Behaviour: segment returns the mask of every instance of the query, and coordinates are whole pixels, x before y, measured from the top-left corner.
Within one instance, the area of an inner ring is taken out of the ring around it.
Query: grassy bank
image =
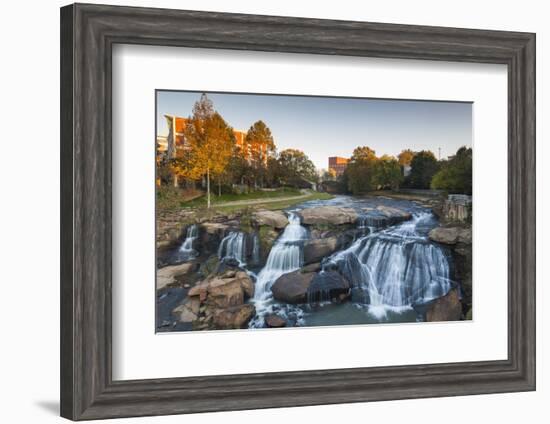
[[[258,209],[277,210],[285,209],[297,204],[313,200],[327,200],[333,198],[331,194],[310,191],[306,196],[299,195],[297,199],[291,199],[274,202],[272,201],[264,203],[254,203],[252,207]],[[224,212],[234,212],[251,207],[251,205],[231,205],[225,206],[222,204],[218,204],[210,208]]]
[[[261,209],[277,210],[287,208],[295,204],[311,200],[326,199],[332,198],[332,196],[326,193],[321,193],[309,190],[301,190],[293,188],[284,187],[276,190],[261,190],[240,194],[222,194],[221,197],[211,192],[211,208],[207,212],[234,212],[251,207]],[[175,211],[184,209],[199,210],[203,212],[207,211],[206,207],[207,201],[205,195],[189,199],[189,195],[186,191],[177,189],[172,187],[162,187],[157,189],[157,208],[161,211]]]

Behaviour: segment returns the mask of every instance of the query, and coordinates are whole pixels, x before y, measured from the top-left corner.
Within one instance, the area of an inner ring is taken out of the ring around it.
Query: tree
[[[377,160],[374,150],[370,149],[369,147],[363,146],[355,149],[346,169],[344,179],[347,179],[347,188],[354,194],[359,194],[371,191],[376,188],[373,179],[375,168],[375,164]]]
[[[270,130],[263,121],[259,120],[254,123],[249,129],[246,135],[245,140],[250,149],[250,162],[255,174],[255,185],[257,184],[257,180],[260,180],[260,185],[263,185],[268,157],[275,151],[275,146],[273,137]]]
[[[373,176],[373,184],[378,189],[398,189],[403,179],[400,163],[393,156],[384,155],[376,161],[374,165]]]
[[[202,94],[200,100],[194,105],[193,114],[189,119],[184,132],[186,144],[184,156],[187,155],[184,170],[191,175],[205,175],[207,187],[207,208],[211,207],[210,186],[211,178],[222,174],[232,154],[234,143],[234,138],[232,129],[214,109],[211,101],[207,98],[206,94]]]
[[[323,171],[322,175],[321,176],[322,181],[335,181],[337,177],[337,175],[334,169],[330,168],[328,169]]]
[[[445,190],[451,193],[467,194],[471,195],[472,191],[472,149],[464,146],[459,148],[455,155],[450,158],[442,165],[440,170],[433,176],[431,183],[431,188]]]
[[[277,162],[279,167],[278,171],[280,175],[281,182],[288,185],[299,186],[303,180],[310,181],[310,182],[317,181],[317,176],[316,169],[313,163],[302,151],[295,149],[287,149],[280,152]]]
[[[415,154],[416,153],[409,149],[406,149],[401,151],[398,156],[398,162],[400,166],[410,166],[413,158],[414,158]]]
[[[438,163],[434,154],[430,151],[424,151],[424,150],[415,154],[411,162],[410,184],[413,188],[424,189],[430,188],[430,184],[433,176],[438,170]]]

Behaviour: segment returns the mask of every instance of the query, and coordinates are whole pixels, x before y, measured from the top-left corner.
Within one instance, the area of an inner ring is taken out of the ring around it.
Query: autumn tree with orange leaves
[[[193,115],[189,119],[185,129],[184,134],[186,144],[180,155],[174,163],[175,173],[186,178],[195,179],[205,175],[207,192],[207,208],[211,207],[211,179],[218,177],[224,172],[232,154],[235,138],[232,129],[214,109],[211,100],[203,93],[200,100],[195,103],[193,110]]]

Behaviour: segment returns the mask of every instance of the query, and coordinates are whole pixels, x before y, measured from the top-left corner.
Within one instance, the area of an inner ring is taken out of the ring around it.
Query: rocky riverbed
[[[469,225],[448,220],[434,201],[415,201],[378,197],[362,197],[337,196],[330,200],[310,201],[283,211],[249,210],[229,215],[220,214],[209,217],[194,217],[187,212],[160,219],[157,240],[157,331],[169,331],[358,324],[399,322],[457,320],[471,317],[472,276],[471,271],[471,229]]]

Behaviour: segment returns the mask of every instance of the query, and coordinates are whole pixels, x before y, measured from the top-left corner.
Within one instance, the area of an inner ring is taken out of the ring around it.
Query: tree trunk
[[[221,194],[221,178],[219,178],[218,181],[218,195],[220,198]]]
[[[177,174],[174,173],[173,178],[173,186],[176,188],[180,187],[179,186],[178,178]]]
[[[211,204],[210,193],[210,177],[209,168],[207,168],[207,208],[210,208]]]

